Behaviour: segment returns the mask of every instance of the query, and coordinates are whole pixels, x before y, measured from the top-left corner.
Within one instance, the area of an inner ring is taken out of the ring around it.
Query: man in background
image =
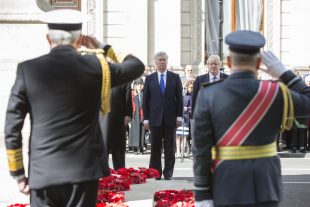
[[[195,80],[195,76],[192,65],[186,65],[184,71],[185,69],[185,79],[186,81]]]
[[[107,124],[106,134],[107,136],[109,153],[111,153],[112,157],[113,166],[114,170],[125,167],[125,162],[126,140],[126,130],[127,126],[131,119],[132,113],[132,108],[131,89],[130,84],[123,84],[125,85],[118,86],[111,89],[111,101],[110,99],[111,106],[111,111],[107,116],[105,120],[107,123],[103,123],[104,127]]]
[[[212,55],[208,58],[207,63],[207,73],[199,76],[195,79],[193,87],[192,104],[192,114],[194,114],[198,92],[202,84],[215,82],[216,81],[222,80],[227,78],[228,76],[227,74],[220,72],[221,62],[220,57],[217,55]]]
[[[182,122],[183,107],[182,84],[179,75],[167,70],[168,57],[165,52],[159,52],[155,54],[154,59],[157,71],[146,77],[145,82],[143,98],[144,122],[145,129],[150,130],[152,135],[151,148],[150,167],[158,170],[160,174],[163,175],[166,180],[172,180],[175,161],[175,144],[176,128],[180,126]],[[162,142],[164,147],[164,154],[165,166],[163,171],[162,169],[161,159],[162,149]],[[161,179],[160,177],[156,179]]]

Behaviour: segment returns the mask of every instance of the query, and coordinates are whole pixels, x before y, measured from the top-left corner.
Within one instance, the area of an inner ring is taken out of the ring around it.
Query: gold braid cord
[[[7,155],[9,167],[9,169],[11,172],[15,172],[24,169],[23,162],[22,148],[18,149],[7,149]]]
[[[111,60],[113,60],[110,62],[116,62],[116,57],[112,48],[109,49],[106,54],[104,50],[100,48],[96,49],[91,49],[87,48],[83,47],[85,48],[79,48],[77,51],[83,55],[88,54],[96,54],[96,55],[100,62],[102,70],[102,78],[101,99],[101,107],[100,107],[102,114],[106,114],[110,112],[110,101],[111,81],[111,73],[109,65],[107,61],[106,57]]]
[[[279,81],[279,85],[283,95],[283,115],[282,119],[281,130],[280,131],[282,132],[286,130],[290,130],[291,129],[293,125],[294,115],[294,107],[292,97],[290,92],[286,85],[280,82]]]
[[[107,57],[109,61],[109,58],[112,63],[118,63],[122,61],[119,61],[119,60],[114,51],[112,48],[109,48],[107,52],[106,53],[106,57]]]
[[[111,82],[111,74],[109,65],[102,53],[97,53],[96,55],[99,60],[101,64],[102,70],[102,79],[101,98],[101,112],[104,114],[106,114],[110,112],[110,100]]]

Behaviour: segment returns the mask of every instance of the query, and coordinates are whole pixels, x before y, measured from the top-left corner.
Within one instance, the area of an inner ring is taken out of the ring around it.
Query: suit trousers
[[[277,202],[264,202],[262,203],[252,204],[236,205],[215,205],[215,207],[278,207],[279,205],[279,203]]]
[[[160,174],[160,175],[164,174],[164,178],[168,179],[172,177],[173,175],[174,166],[175,162],[175,145],[176,127],[174,126],[167,126],[163,125],[159,127],[152,127],[150,128],[152,137],[151,146],[151,151],[150,164],[149,166],[158,170]],[[164,170],[162,171],[161,157],[162,151],[162,143],[164,147]]]
[[[89,181],[73,184],[67,184],[47,187],[42,189],[31,190],[30,195],[30,199],[31,207],[73,207],[71,206],[78,207],[95,207],[97,202],[98,184],[98,180]]]
[[[125,166],[125,151],[116,149],[113,149],[111,153],[112,153],[112,158],[113,166],[114,170],[118,170],[120,168],[124,168]]]

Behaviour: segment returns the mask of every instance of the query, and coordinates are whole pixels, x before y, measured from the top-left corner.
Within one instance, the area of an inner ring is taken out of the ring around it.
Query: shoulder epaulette
[[[220,80],[213,82],[205,82],[200,84],[200,87],[205,87],[219,83],[223,81],[224,81],[224,79],[220,79]]]

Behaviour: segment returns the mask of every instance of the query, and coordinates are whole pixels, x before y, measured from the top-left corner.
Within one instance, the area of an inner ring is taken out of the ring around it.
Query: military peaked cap
[[[47,12],[42,15],[41,21],[47,23],[49,29],[63,30],[68,31],[72,31],[79,30],[82,28],[83,16],[81,12],[76,10],[70,9],[57,9],[59,10],[55,10],[49,11]]]
[[[245,30],[238,30],[240,31],[233,32],[227,35],[225,39],[225,43],[230,46],[229,47],[230,51],[238,53],[249,54],[255,54],[260,52],[260,48],[262,48],[265,44],[265,40],[264,36],[257,32]]]

